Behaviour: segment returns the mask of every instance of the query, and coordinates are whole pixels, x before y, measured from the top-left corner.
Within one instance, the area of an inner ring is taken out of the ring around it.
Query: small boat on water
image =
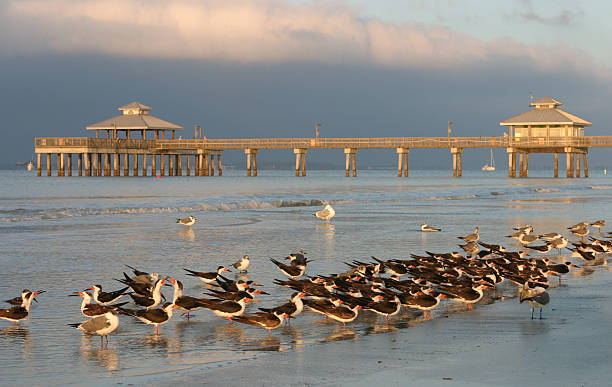
[[[481,170],[486,171],[495,171],[495,166],[492,149],[491,147],[490,154],[490,159],[489,163],[482,166]]]
[[[27,165],[27,169],[28,171],[32,171],[33,167],[33,162],[31,161],[29,161]]]

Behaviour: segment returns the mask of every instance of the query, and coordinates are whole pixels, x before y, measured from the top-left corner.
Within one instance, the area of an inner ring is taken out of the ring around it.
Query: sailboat
[[[490,154],[490,159],[489,163],[482,166],[481,170],[486,171],[495,171],[495,166],[492,149],[491,147]]]

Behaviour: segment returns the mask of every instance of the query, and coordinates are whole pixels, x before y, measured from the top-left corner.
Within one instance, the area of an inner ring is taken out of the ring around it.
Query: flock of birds
[[[526,250],[509,251],[505,246],[481,242],[478,227],[471,234],[457,237],[466,243],[458,245],[467,253],[450,252],[419,255],[411,254],[409,259],[381,260],[373,256],[369,262],[358,261],[345,262],[345,272],[323,275],[306,275],[307,266],[310,261],[303,251],[287,255],[285,263],[275,259],[269,259],[287,278],[274,280],[275,285],[291,288],[294,292],[286,303],[272,308],[261,308],[255,313],[245,313],[248,303],[267,292],[257,289],[262,285],[254,281],[233,280],[222,275],[231,269],[221,266],[211,273],[184,268],[185,275],[198,279],[209,285],[205,298],[183,295],[183,283],[172,276],[146,272],[127,265],[132,270],[132,274],[123,273],[123,278],[117,279],[125,287],[106,293],[99,284],[71,295],[82,297],[81,312],[89,320],[69,325],[87,333],[99,335],[102,341],[119,326],[118,315],[128,315],[154,327],[157,334],[161,325],[169,323],[176,308],[187,315],[199,309],[207,309],[216,315],[234,322],[265,328],[269,332],[301,314],[305,308],[346,325],[357,318],[361,309],[389,318],[400,313],[402,308],[423,311],[424,319],[431,318],[430,311],[439,306],[444,297],[463,304],[469,309],[483,297],[485,288],[494,288],[505,281],[517,285],[520,302],[528,302],[532,307],[530,316],[533,320],[536,307],[541,310],[551,300],[548,292],[550,275],[560,278],[576,265],[570,262],[557,263],[543,256],[554,248],[571,250],[574,255],[589,263],[612,251],[612,232],[605,238],[590,237],[588,242],[583,241],[591,228],[599,228],[599,235],[606,221],[601,220],[593,223],[583,222],[569,227],[569,232],[581,239],[571,242],[559,233],[536,234],[531,224],[514,228],[514,233],[508,236],[538,254],[538,258],[529,255]],[[27,317],[32,303],[45,290],[31,291],[26,289],[17,297],[6,301],[16,306],[0,310],[0,318],[17,323]],[[230,266],[237,271],[246,272],[251,263],[249,256],[245,255]],[[173,286],[172,302],[165,300],[162,290],[163,286]],[[422,224],[423,232],[435,232],[441,229]],[[332,217],[335,211],[326,208],[320,216]],[[196,221],[193,216],[178,221],[183,224]],[[530,245],[541,240],[541,245]]]

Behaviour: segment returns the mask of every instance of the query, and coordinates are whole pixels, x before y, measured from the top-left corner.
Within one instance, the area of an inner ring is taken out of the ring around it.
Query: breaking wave
[[[0,210],[0,222],[17,222],[58,219],[102,215],[145,214],[170,213],[192,213],[204,211],[221,211],[247,209],[258,209],[275,208],[298,207],[321,206],[327,204],[327,201],[319,200],[293,200],[261,201],[253,200],[242,202],[234,202],[214,204],[200,204],[192,206],[158,207],[123,207],[101,208],[61,208],[39,209],[28,209],[20,208],[9,210]],[[331,204],[345,203],[331,201]]]

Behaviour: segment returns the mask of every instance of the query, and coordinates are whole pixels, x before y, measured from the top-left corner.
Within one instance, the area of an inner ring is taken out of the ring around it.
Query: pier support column
[[[147,176],[147,156],[148,156],[145,152],[142,156],[142,176]]]
[[[558,178],[558,153],[555,152],[554,155],[554,178]]]
[[[453,156],[453,177],[461,177],[462,175],[462,162],[461,160],[462,148],[451,148],[450,150]]]
[[[113,156],[113,175],[116,176],[120,176],[120,154],[118,153],[114,153]]]
[[[244,150],[247,157],[247,176],[253,176],[253,177],[257,176],[257,165],[256,158],[258,150],[259,149],[252,149],[248,148]]]
[[[191,174],[191,165],[190,160],[191,156],[190,154],[186,154],[185,157],[186,165],[186,169],[185,174],[186,176],[190,176]]]
[[[84,160],[85,176],[89,177],[92,175],[91,170],[91,163],[92,165],[91,158],[91,153],[84,153]]]
[[[222,153],[220,152],[218,153],[217,154],[217,162],[218,176],[222,176],[222,166],[221,157]]]
[[[573,178],[574,176],[574,153],[570,151],[572,150],[570,149],[566,149],[566,177],[569,178]]]
[[[210,171],[210,176],[214,176],[215,174],[215,165],[214,160],[215,156],[213,152],[210,155],[209,165]],[[256,154],[255,154],[252,159],[252,163],[253,171],[254,172],[253,176],[257,176],[256,159]]]
[[[64,176],[64,154],[62,153],[58,153],[57,156],[57,164],[58,176]]]
[[[160,171],[159,171],[160,176],[165,176],[165,156],[164,154],[160,154]]]
[[[51,170],[52,158],[50,153],[48,153],[46,154],[47,158],[46,162],[47,170],[47,176],[51,176]]]
[[[156,154],[152,154],[151,156],[152,176],[157,176],[157,156]]]
[[[516,177],[516,153],[514,148],[507,148],[508,158],[508,176],[512,178]]]
[[[302,177],[306,176],[306,155],[307,149],[305,148],[297,148],[293,150],[296,155],[296,176],[300,176],[300,167],[301,169],[301,175]]]
[[[194,160],[194,176],[200,176],[200,154],[196,154]]]
[[[346,156],[346,160],[345,177],[349,177],[350,173],[349,169],[350,168],[352,163],[352,176],[355,177],[357,176],[356,169],[356,155],[357,149],[355,148],[344,148],[344,152]]]
[[[575,155],[576,163],[576,178],[580,178],[581,177],[580,164],[580,153],[576,153]]]
[[[589,177],[588,167],[587,160],[587,154],[586,152],[582,154],[583,159],[584,171],[584,177],[587,178]]]
[[[398,156],[398,177],[402,177],[402,170],[405,177],[408,177],[408,158],[409,148],[396,148],[396,149]]]
[[[138,165],[139,159],[138,161],[139,156],[136,152],[133,156],[133,176],[138,176]]]
[[[529,158],[529,154],[527,151],[525,154],[525,160],[523,176],[526,177],[528,177],[528,170]]]
[[[168,176],[174,176],[174,155],[168,155]]]
[[[83,176],[83,154],[79,152],[77,161],[78,175],[79,177]]]
[[[92,176],[99,176],[98,172],[99,170],[99,157],[98,159],[99,154],[95,154],[95,152],[92,156],[92,160],[93,172]]]
[[[129,155],[127,152],[123,157],[123,176],[129,176]]]
[[[67,174],[68,176],[72,176],[72,155],[73,154],[70,153],[66,154],[67,158]]]
[[[519,161],[520,159],[519,166],[519,177],[524,177],[524,152],[519,152]]]
[[[176,155],[177,164],[176,162],[177,168],[177,176],[182,176],[182,155],[178,154],[179,155]]]
[[[42,173],[42,165],[41,161],[42,155],[41,153],[37,153],[37,176],[40,177]]]
[[[206,153],[202,155],[202,163],[203,161],[202,168],[203,176],[208,176],[210,175],[209,164],[209,153]]]
[[[106,153],[105,156],[105,176],[111,176],[111,155],[110,153]]]

